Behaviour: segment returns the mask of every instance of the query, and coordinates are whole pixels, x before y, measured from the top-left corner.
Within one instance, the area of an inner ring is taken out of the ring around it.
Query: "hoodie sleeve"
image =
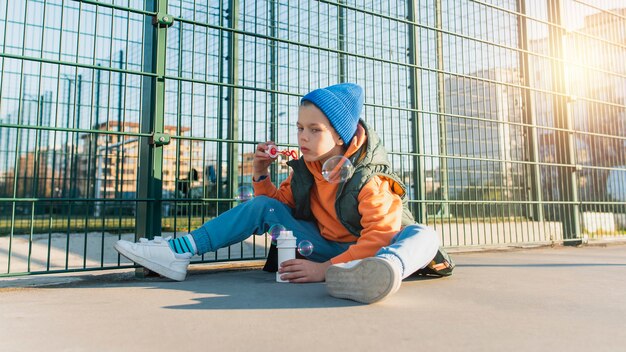
[[[361,215],[361,224],[363,228],[361,234],[356,243],[349,247],[347,251],[331,259],[331,263],[335,264],[374,256],[379,249],[390,244],[392,239],[401,230],[402,216],[402,202],[400,196],[393,192],[390,181],[384,178],[374,176],[361,190],[358,197],[359,203],[358,210]]]
[[[273,184],[269,178],[269,176],[257,182],[253,182],[254,194],[256,196],[266,196],[278,200],[292,208],[294,208],[295,204],[293,196],[291,189],[291,181],[293,173],[291,173],[286,180],[283,181],[278,188]]]

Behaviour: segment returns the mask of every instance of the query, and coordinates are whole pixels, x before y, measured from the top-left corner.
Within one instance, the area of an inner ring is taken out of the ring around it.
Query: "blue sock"
[[[194,242],[193,237],[189,234],[178,238],[172,239],[168,241],[170,247],[175,253],[179,254],[190,253],[194,255],[198,252]]]

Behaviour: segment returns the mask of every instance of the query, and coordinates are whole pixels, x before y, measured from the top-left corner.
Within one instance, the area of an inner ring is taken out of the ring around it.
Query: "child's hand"
[[[281,275],[281,279],[294,283],[317,282],[325,281],[325,273],[327,268],[331,265],[330,261],[319,263],[303,259],[292,259],[283,262],[278,271]]]
[[[260,143],[257,145],[255,154],[253,160],[253,175],[254,179],[258,179],[259,176],[266,175],[268,174],[268,168],[271,163],[275,161],[275,159],[270,157],[266,152],[270,145],[274,145],[274,142],[270,141],[264,143]]]

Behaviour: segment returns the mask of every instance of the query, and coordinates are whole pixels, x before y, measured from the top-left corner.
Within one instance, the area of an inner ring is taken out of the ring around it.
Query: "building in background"
[[[126,122],[119,124],[115,121],[108,123],[102,123],[95,127],[100,133],[90,133],[83,135],[78,166],[79,178],[76,185],[81,195],[90,195],[97,199],[104,199],[127,200],[125,208],[134,209],[136,205],[133,201],[137,196],[139,165],[139,137],[120,134],[110,134],[111,131],[130,133],[138,133],[140,125],[134,122]],[[171,143],[163,147],[163,173],[162,186],[164,198],[187,198],[191,189],[203,186],[204,172],[202,166],[206,163],[199,157],[204,144],[199,140],[173,139]],[[189,132],[189,127],[164,126],[164,132],[171,135],[183,135]],[[102,201],[96,204],[94,214],[99,215],[102,211]],[[108,211],[117,212],[119,204],[114,202]]]
[[[521,199],[524,176],[524,167],[515,161],[524,160],[524,141],[521,125],[521,91],[518,71],[514,69],[492,69],[479,71],[466,76],[452,76],[445,81],[445,106],[446,110],[445,139],[448,156],[447,161],[448,186],[450,199],[483,200],[489,194],[498,200]]]
[[[581,201],[605,200],[610,201],[607,180],[612,173],[626,171],[610,170],[626,163],[626,73],[626,7],[585,16],[579,27],[574,27],[563,33],[564,80],[567,99],[565,108],[561,112],[554,108],[552,62],[545,57],[550,55],[549,37],[529,41],[529,64],[531,93],[531,109],[538,127],[538,136],[541,147],[539,151],[539,161],[548,164],[559,164],[559,144],[563,144],[554,128],[558,114],[567,114],[574,131],[575,164],[580,166],[577,172],[578,192]],[[558,166],[545,165],[540,168],[543,200],[556,200],[560,198],[561,186],[558,181]],[[600,208],[590,205],[585,208]]]

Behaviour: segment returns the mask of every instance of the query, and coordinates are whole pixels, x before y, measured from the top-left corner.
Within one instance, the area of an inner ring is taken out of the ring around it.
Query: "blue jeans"
[[[202,254],[240,242],[255,234],[261,235],[267,232],[271,226],[279,224],[292,231],[298,243],[308,239],[313,245],[314,251],[307,259],[318,262],[325,262],[347,250],[354,242],[343,243],[325,240],[321,235],[315,222],[301,220],[294,218],[291,208],[279,201],[265,196],[258,196],[235,207],[207,222],[197,229],[191,232],[198,250],[198,254]],[[391,245],[381,248],[376,255],[387,257],[391,256],[397,258],[403,267],[403,279],[428,264],[435,255],[439,245],[438,237],[434,230],[427,226],[415,224],[404,228],[393,237]]]

